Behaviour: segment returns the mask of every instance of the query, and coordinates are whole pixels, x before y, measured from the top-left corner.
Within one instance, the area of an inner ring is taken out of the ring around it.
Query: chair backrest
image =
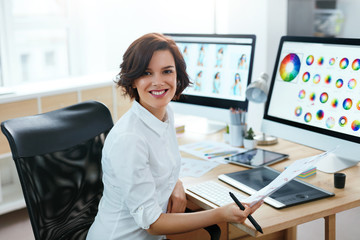
[[[102,182],[101,157],[104,140],[113,125],[111,115],[107,107],[101,103],[94,101],[88,101],[53,111],[37,115],[18,118],[5,121],[1,123],[1,129],[7,138],[11,148],[13,158],[15,162],[34,233],[36,239],[84,239],[91,224],[96,214],[99,201],[102,195],[103,187]]]

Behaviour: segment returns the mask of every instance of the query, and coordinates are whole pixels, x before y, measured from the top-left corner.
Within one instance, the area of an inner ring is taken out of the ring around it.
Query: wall
[[[214,33],[214,0],[207,1],[203,0],[192,1],[190,0],[154,0],[150,1],[138,0],[125,1],[125,0],[80,0],[76,1],[69,1],[74,12],[78,9],[80,14],[71,16],[76,20],[77,24],[72,30],[77,33],[82,46],[78,46],[83,56],[79,61],[85,62],[82,72],[90,73],[101,70],[109,71],[118,70],[124,52],[131,42],[143,34],[150,32],[207,33]]]
[[[279,42],[281,36],[286,35],[287,4],[287,0],[259,0],[255,1],[241,0],[228,0],[228,33],[254,33],[257,37],[252,81],[256,79],[263,71],[271,77],[277,49]],[[254,130],[259,132],[261,129],[261,123],[263,112],[264,104],[258,104],[249,102],[249,108],[248,123]]]
[[[244,0],[199,0],[195,1],[189,0],[154,0],[150,1],[138,0],[128,1],[106,0],[102,1],[94,0],[70,1],[71,17],[76,24],[71,28],[81,43],[74,51],[80,53],[74,56],[83,63],[82,69],[78,70],[76,74],[90,74],[101,70],[106,71],[117,71],[123,54],[129,44],[135,39],[145,33],[150,32],[209,33],[256,34],[257,38],[253,75],[253,79],[264,71],[271,75],[275,53],[280,36],[285,34],[286,28],[286,0],[273,0],[269,1],[263,0],[254,1]],[[260,131],[261,119],[263,112],[263,104],[249,104],[249,121],[256,131]]]
[[[204,33],[225,33],[244,34],[251,33],[256,34],[257,38],[253,76],[255,80],[261,72],[265,72],[272,76],[273,66],[280,37],[286,35],[288,18],[287,13],[289,3],[297,12],[304,13],[309,10],[309,6],[314,6],[315,0],[258,0],[254,1],[248,0],[182,0],[154,0],[150,1],[138,0],[127,1],[123,0],[79,0],[70,2],[71,16],[76,23],[72,29],[81,44],[75,47],[75,51],[70,51],[83,65],[82,69],[78,70],[77,74],[89,74],[101,71],[117,71],[121,62],[121,58],[128,45],[135,39],[145,33],[150,32]],[[338,0],[338,8],[342,10],[346,16],[343,31],[343,36],[350,37],[360,37],[360,30],[357,25],[358,21],[357,13],[360,8],[360,1],[354,0]],[[249,121],[256,132],[261,130],[261,117],[263,113],[263,104],[249,103]],[[309,26],[305,22],[296,20],[304,26]],[[296,18],[296,16],[289,16],[289,18]]]

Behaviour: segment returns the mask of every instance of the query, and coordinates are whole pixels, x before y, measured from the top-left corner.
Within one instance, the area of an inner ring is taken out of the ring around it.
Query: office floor
[[[30,222],[27,211],[24,207],[24,209],[19,210],[9,213],[2,215],[0,215],[0,239],[25,240],[32,240],[36,239],[34,238]]]

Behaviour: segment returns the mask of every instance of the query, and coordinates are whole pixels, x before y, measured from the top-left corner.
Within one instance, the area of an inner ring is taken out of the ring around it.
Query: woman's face
[[[149,111],[156,117],[161,120],[162,120],[166,111],[166,107],[168,103],[172,100],[176,92],[177,79],[177,75],[176,70],[175,61],[173,56],[169,50],[159,50],[154,52],[152,57],[146,70],[143,76],[139,78],[134,81],[134,88],[137,88],[138,93],[140,98],[139,103]]]

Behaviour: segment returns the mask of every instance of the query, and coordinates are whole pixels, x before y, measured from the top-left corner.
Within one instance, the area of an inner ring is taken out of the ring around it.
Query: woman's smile
[[[155,96],[153,97],[160,97],[164,96],[167,91],[169,90],[165,89],[162,89],[164,90],[153,90],[149,92],[153,95]]]

